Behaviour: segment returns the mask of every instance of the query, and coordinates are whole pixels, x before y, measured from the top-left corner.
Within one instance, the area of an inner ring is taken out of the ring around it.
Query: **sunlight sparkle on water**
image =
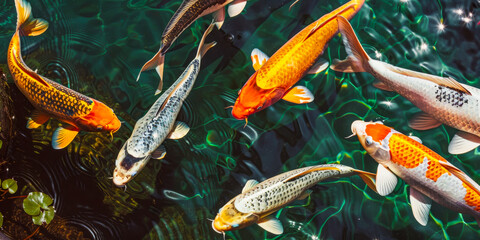
[[[463,14],[463,10],[461,9],[456,9],[452,11],[458,15],[462,15]]]
[[[423,52],[424,51],[428,49],[428,45],[426,43],[422,43],[420,46],[420,48]]]
[[[440,23],[437,28],[438,28],[439,32],[443,32],[444,31],[446,26],[442,23]]]
[[[375,50],[375,55],[377,59],[380,59],[382,55],[379,51]]]

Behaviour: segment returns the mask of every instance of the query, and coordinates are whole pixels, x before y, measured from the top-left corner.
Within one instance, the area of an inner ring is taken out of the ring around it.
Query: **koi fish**
[[[394,190],[397,183],[397,176],[410,185],[410,201],[414,217],[423,227],[427,224],[432,200],[454,211],[474,216],[480,227],[480,186],[462,171],[433,151],[422,144],[420,138],[406,136],[399,132],[378,122],[366,122],[358,120],[352,123],[351,128],[352,132],[357,135],[361,144],[374,160],[379,163],[376,176],[376,191],[383,196],[388,195]]]
[[[214,12],[214,21],[219,30],[223,24],[225,16],[225,6],[229,3],[228,12],[229,16],[232,17],[236,16],[241,13],[245,6],[247,0],[184,0],[167,25],[162,35],[160,49],[153,58],[146,62],[140,71],[136,81],[138,81],[142,72],[155,68],[160,78],[159,86],[155,94],[156,95],[161,92],[163,85],[163,80],[164,58],[167,51],[180,34],[199,18]]]
[[[425,130],[434,128],[440,126],[442,123],[460,130],[452,139],[448,148],[449,153],[454,154],[462,154],[474,149],[480,145],[480,119],[477,117],[480,112],[480,89],[460,83],[450,77],[441,77],[409,70],[401,68],[379,61],[370,58],[362,47],[351,26],[346,19],[339,17],[338,21],[340,30],[349,56],[344,61],[336,61],[331,67],[333,70],[343,72],[367,72],[371,74],[381,82],[373,85],[383,90],[394,91],[403,96],[423,111],[415,116],[409,123],[410,127],[417,130]]]
[[[60,149],[65,147],[73,140],[80,130],[91,132],[116,132],[122,125],[112,110],[101,102],[72,90],[36,73],[25,64],[22,58],[20,40],[20,36],[38,36],[47,30],[49,23],[42,19],[34,18],[31,14],[31,6],[28,2],[20,0],[15,0],[15,4],[17,13],[17,26],[16,31],[11,40],[8,49],[7,61],[9,69],[16,85],[23,94],[35,108],[27,123],[27,128],[31,129],[39,127],[51,118],[55,118],[68,125],[57,128],[54,133],[52,139],[52,145],[54,149]]]
[[[358,12],[363,5],[364,0],[352,0],[330,13],[325,15],[305,28],[297,34],[286,43],[270,58],[258,49],[254,49],[251,54],[253,66],[256,71],[245,84],[240,91],[232,110],[233,117],[240,120],[244,119],[248,122],[247,117],[252,114],[262,110],[278,101],[282,99],[296,104],[309,103],[314,100],[314,95],[305,87],[301,86],[291,87],[296,83],[306,74],[316,74],[326,69],[329,65],[324,59],[315,64],[318,58],[323,52],[328,42],[338,31],[337,16],[343,16],[350,19]]]
[[[370,188],[375,191],[376,187],[374,182],[375,174],[351,168],[347,166],[336,164],[325,164],[297,169],[289,171],[266,180],[260,183],[253,179],[246,182],[241,194],[237,195],[221,208],[212,223],[212,228],[219,233],[240,229],[256,223],[265,230],[277,235],[283,233],[283,227],[279,220],[270,215],[278,210],[286,206],[292,201],[304,199],[309,196],[311,192],[310,188],[319,182],[327,179],[345,177],[355,175],[359,175]]]
[[[204,44],[205,38],[211,31],[214,25],[212,23],[205,32],[200,42],[195,59],[191,61],[182,74],[170,88],[162,94],[143,117],[137,121],[131,136],[125,143],[121,149],[117,157],[113,174],[113,183],[118,186],[123,186],[133,178],[146,164],[150,158],[157,159],[161,159],[165,157],[166,151],[162,144],[165,139],[179,139],[185,136],[190,129],[184,122],[175,121],[180,111],[183,102],[191,91],[199,72],[202,56],[217,43],[215,42]]]

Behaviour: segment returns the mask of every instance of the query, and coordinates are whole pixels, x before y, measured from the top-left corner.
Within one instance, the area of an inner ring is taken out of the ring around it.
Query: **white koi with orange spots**
[[[414,216],[419,223],[423,225],[427,223],[432,200],[452,210],[474,216],[478,223],[480,219],[480,186],[462,171],[450,163],[438,154],[425,146],[416,138],[407,136],[378,122],[366,122],[358,120],[352,123],[352,132],[357,135],[361,144],[366,150],[379,164],[376,180],[377,192],[383,196],[392,192],[397,184],[396,175],[410,185],[410,200]]]

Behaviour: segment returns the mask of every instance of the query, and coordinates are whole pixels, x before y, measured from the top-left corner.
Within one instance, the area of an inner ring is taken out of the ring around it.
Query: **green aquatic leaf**
[[[8,190],[10,194],[14,194],[17,190],[18,188],[17,181],[16,181],[12,179],[5,179],[2,184],[2,188],[6,190],[8,189]]]
[[[24,199],[23,204],[24,211],[28,214],[34,216],[41,214],[42,209],[45,210],[49,210],[50,206],[53,202],[52,198],[49,196],[41,192],[32,192]]]
[[[0,229],[3,225],[3,215],[4,214],[0,213]]]
[[[38,225],[42,225],[44,223],[49,224],[52,220],[54,216],[55,212],[53,206],[50,206],[40,214],[36,216],[32,216],[32,220],[34,224]]]

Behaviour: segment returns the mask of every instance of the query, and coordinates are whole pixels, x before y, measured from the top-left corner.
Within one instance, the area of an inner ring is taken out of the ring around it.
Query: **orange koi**
[[[337,20],[337,16],[342,16],[350,20],[363,6],[364,0],[352,0],[330,13],[325,15],[302,30],[281,47],[270,59],[264,53],[257,49],[253,50],[251,56],[254,68],[257,71],[252,75],[239,92],[239,95],[233,107],[232,114],[236,119],[247,121],[247,117],[252,114],[262,110],[280,100],[280,99],[299,104],[312,102],[314,99],[313,94],[305,87],[301,86],[291,87],[296,83],[307,73],[315,74],[324,70],[328,67],[328,63],[324,61],[320,61],[316,63],[320,55],[322,55],[327,43],[339,31]]]
[[[372,158],[379,163],[376,176],[376,191],[383,196],[390,194],[395,188],[397,184],[397,176],[410,185],[410,201],[414,217],[424,227],[428,221],[432,200],[452,210],[474,216],[480,226],[480,186],[462,171],[435,152],[423,145],[419,138],[412,136],[407,136],[379,122],[366,122],[358,120],[353,122],[351,128],[353,133],[358,136],[359,141]]]
[[[38,36],[47,30],[48,24],[45,20],[33,18],[31,14],[31,6],[28,2],[20,0],[15,0],[15,4],[17,12],[17,29],[10,42],[7,55],[8,66],[17,87],[32,104],[36,108],[27,123],[27,128],[31,129],[39,127],[51,118],[55,118],[69,125],[60,127],[54,131],[52,143],[53,148],[58,149],[64,148],[73,140],[80,130],[92,132],[98,132],[103,131],[111,134],[119,129],[121,124],[112,109],[111,109],[101,102],[72,90],[57,83],[38,74],[27,66],[23,61],[21,53],[20,36]]]

